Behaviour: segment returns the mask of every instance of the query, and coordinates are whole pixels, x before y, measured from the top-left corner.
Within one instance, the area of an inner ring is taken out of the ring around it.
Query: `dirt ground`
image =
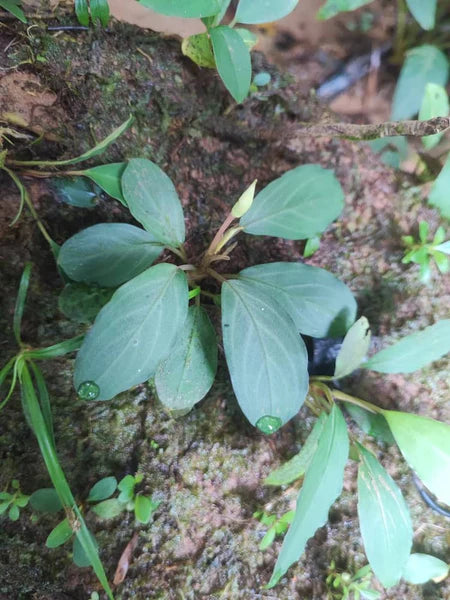
[[[432,288],[421,285],[415,265],[403,265],[401,236],[416,231],[419,220],[427,219],[433,229],[440,223],[437,213],[425,206],[423,192],[379,162],[366,145],[345,140],[303,139],[287,145],[283,139],[270,143],[257,132],[284,126],[289,121],[321,110],[305,91],[303,81],[284,74],[256,53],[253,69],[273,74],[269,92],[251,97],[242,107],[234,107],[215,74],[198,69],[180,55],[179,41],[126,25],[112,24],[108,31],[46,33],[47,21],[37,21],[27,35],[19,24],[0,29],[0,48],[9,48],[0,57],[0,118],[12,110],[26,122],[21,131],[46,133],[40,142],[29,147],[20,139],[10,152],[18,156],[61,158],[80,154],[132,114],[136,117],[132,128],[92,165],[140,156],[156,161],[173,179],[187,215],[188,253],[203,248],[242,189],[257,177],[261,187],[291,167],[312,162],[334,170],[347,195],[344,213],[323,236],[320,250],[307,262],[327,268],[350,286],[372,326],[375,349],[449,314],[450,280],[434,273]],[[114,590],[117,599],[212,600],[318,600],[327,599],[326,574],[331,561],[351,573],[366,563],[356,517],[356,464],[348,463],[343,495],[330,511],[330,521],[308,544],[306,554],[273,591],[264,591],[279,550],[279,541],[263,553],[256,549],[266,529],[251,516],[257,509],[280,515],[295,506],[296,486],[281,490],[264,487],[262,480],[275,467],[298,451],[314,421],[306,409],[275,435],[267,438],[248,425],[236,404],[222,353],[217,381],[207,397],[187,416],[175,421],[164,412],[146,384],[105,403],[84,403],[78,399],[72,386],[73,357],[43,364],[52,399],[59,456],[76,495],[81,501],[93,483],[104,476],[143,472],[145,491],[161,502],[152,524],[139,527],[130,514],[105,522],[90,514],[88,520],[97,537],[108,576],[111,580],[123,549],[137,531],[138,543],[125,581]],[[19,195],[7,178],[1,174],[2,206],[0,217],[1,345],[1,364],[15,352],[12,331],[15,294],[25,260],[33,261],[33,277],[24,324],[24,339],[34,346],[45,346],[83,331],[57,311],[57,295],[63,288],[51,255],[28,213],[12,228]],[[34,524],[27,509],[16,524],[2,518],[0,533],[0,600],[83,600],[100,587],[89,569],[77,569],[71,562],[68,546],[50,551],[43,544],[56,519],[47,515]],[[415,374],[387,376],[359,372],[344,382],[344,389],[384,407],[408,410],[449,422],[449,360],[444,359]],[[17,394],[2,412],[0,490],[13,478],[19,479],[25,494],[50,485],[39,452],[22,415]],[[405,492],[415,527],[414,548],[450,561],[448,522],[424,505],[396,448],[365,440]],[[103,221],[133,221],[120,204],[102,197],[91,210],[67,206],[58,199],[46,181],[25,178],[32,200],[54,239],[59,243],[86,226]],[[299,260],[304,243],[244,237],[233,257],[232,269],[273,260]],[[420,587],[401,584],[382,594],[383,599],[444,600],[450,597],[449,581]],[[216,320],[213,305],[207,309]]]

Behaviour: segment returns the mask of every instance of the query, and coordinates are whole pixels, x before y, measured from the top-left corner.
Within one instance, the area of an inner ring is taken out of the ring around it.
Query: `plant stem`
[[[218,246],[224,235],[224,234],[235,218],[230,211],[229,214],[217,232],[212,241],[210,245],[206,251],[204,255],[205,259],[209,256],[214,254]]]
[[[350,403],[361,407],[367,410],[372,413],[379,414],[383,414],[384,410],[368,402],[353,396],[345,393],[339,390],[331,389],[331,394],[335,399]]]

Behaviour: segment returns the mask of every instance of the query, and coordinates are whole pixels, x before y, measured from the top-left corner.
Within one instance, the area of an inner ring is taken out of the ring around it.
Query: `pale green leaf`
[[[297,329],[300,333],[314,337],[335,337],[344,335],[355,320],[357,307],[355,299],[347,286],[326,270],[301,263],[289,262],[276,262],[249,267],[240,272],[239,277],[259,285],[264,292],[270,295],[283,306],[293,320]]]
[[[256,24],[272,22],[280,19],[292,12],[298,3],[298,0],[248,0],[240,0],[238,6],[236,14],[236,21],[245,24]]]
[[[169,16],[176,16],[186,18],[198,18],[212,16],[216,15],[221,9],[221,0],[139,0],[140,4],[155,11],[155,12]]]
[[[419,553],[414,553],[410,555],[402,574],[402,578],[409,583],[416,585],[420,585],[434,579],[441,580],[447,576],[449,571],[449,565],[445,562],[431,555]]]
[[[435,46],[426,44],[412,49],[408,52],[399,77],[395,91],[393,100],[392,115],[393,120],[409,119],[419,112],[427,83],[434,83],[438,85],[445,86],[448,78],[448,60],[444,53]]]
[[[41,512],[54,513],[59,512],[63,507],[61,502],[54,488],[43,488],[36,491],[31,495],[30,500],[30,504],[33,509]]]
[[[165,263],[152,267],[118,289],[110,301],[99,313],[92,328],[88,333],[76,359],[74,380],[77,391],[83,384],[90,383],[96,387],[97,400],[107,400],[119,393],[145,381],[154,374],[158,363],[168,355],[177,334],[181,328],[187,315],[188,301],[188,288],[185,274],[174,265]]]
[[[325,4],[321,8],[318,12],[317,18],[323,20],[333,17],[342,12],[346,12],[355,10],[359,8],[372,2],[372,0],[327,0]]]
[[[324,169],[318,165],[311,164],[294,168],[272,182],[255,197],[252,207],[239,221],[245,232],[255,235],[267,235],[281,237],[289,239],[305,239],[315,236],[325,230],[330,224],[341,212],[344,206],[344,196],[341,186],[332,171]]]
[[[182,53],[193,61],[193,62],[201,67],[211,68],[215,68],[216,65],[213,52],[210,38],[208,33],[195,34],[183,39],[182,46]]]
[[[440,244],[434,248],[436,250],[445,254],[450,255],[450,241],[443,242],[445,243]]]
[[[154,163],[146,159],[131,159],[128,164],[122,177],[122,191],[131,214],[161,243],[177,247],[185,241],[185,225],[182,207],[173,183],[165,173]]]
[[[247,96],[251,81],[251,75],[252,71],[250,53],[247,46],[239,33],[227,26],[220,26],[211,29],[210,33],[217,69],[220,76],[229,92],[238,103],[242,102]]]
[[[16,521],[19,519],[20,515],[20,511],[18,506],[15,502],[9,509],[8,516],[11,521]]]
[[[334,378],[340,378],[350,374],[360,366],[367,353],[370,343],[371,334],[368,321],[365,317],[362,317],[354,323],[345,336],[343,343],[336,359]]]
[[[136,496],[135,503],[135,516],[137,521],[146,525],[150,520],[153,514],[159,506],[159,502],[155,502],[150,498],[146,496],[140,494]]]
[[[426,486],[440,501],[450,505],[450,425],[426,417],[395,411],[382,411],[387,420],[396,441],[406,461]]]
[[[23,315],[29,286],[32,266],[32,263],[26,263],[22,273],[16,300],[13,319],[13,332],[18,345],[21,345],[21,328]]]
[[[96,502],[107,499],[113,494],[117,487],[117,481],[114,476],[110,476],[102,479],[97,482],[91,489],[87,498],[87,501],[92,502]]]
[[[401,492],[397,485],[376,459],[374,455],[358,443],[358,449],[361,459],[358,474],[358,513],[361,532],[367,557],[376,576],[385,587],[390,587],[398,583],[409,556],[412,544],[413,532],[409,511]]]
[[[315,253],[320,247],[321,239],[320,241],[320,236],[315,236],[308,239],[305,244],[303,255],[304,258],[308,258],[315,254]]]
[[[258,42],[258,36],[254,33],[248,29],[236,27],[234,29],[242,38],[250,52]],[[270,81],[271,77],[269,73],[262,73],[255,76],[254,81],[255,85],[267,85]],[[266,79],[266,83],[262,84],[257,82],[259,80]],[[265,77],[258,77],[258,75],[264,76],[264,75],[269,77],[268,81]]]
[[[430,30],[434,28],[435,24],[435,20],[437,0],[406,0],[407,5],[413,16],[423,29]]]
[[[384,373],[409,373],[415,371],[440,358],[450,351],[450,319],[443,319],[424,329],[404,337],[392,345],[382,350],[373,356],[361,366],[365,368]]]
[[[158,396],[165,407],[172,411],[177,411],[190,409],[205,396],[213,384],[217,367],[217,341],[214,329],[205,310],[198,306],[189,307],[187,318],[168,357],[160,363],[156,371],[155,384]]]
[[[449,98],[445,87],[434,83],[427,83],[419,114],[419,120],[427,120],[439,116],[444,117],[448,115],[450,109],[449,102]],[[430,149],[438,144],[444,133],[439,133],[421,138],[425,148]]]
[[[124,505],[118,499],[112,498],[113,499],[108,499],[98,503],[92,506],[92,511],[96,514],[103,519],[110,519],[114,518],[120,514],[124,509]]]
[[[55,548],[63,544],[72,537],[73,531],[71,526],[67,518],[66,518],[58,524],[50,533],[46,541],[46,546],[49,548]]]
[[[92,180],[110,196],[116,199],[126,206],[126,202],[123,196],[121,184],[121,178],[128,163],[110,163],[108,164],[102,165],[82,171],[82,174]]]
[[[450,152],[442,169],[435,181],[431,190],[428,200],[429,204],[437,208],[445,218],[450,219]]]
[[[90,0],[90,6],[91,18],[94,23],[98,18],[101,23],[105,28],[108,24],[110,13],[108,0]]]
[[[273,587],[286,572],[290,566],[300,558],[303,553],[308,539],[312,537],[318,528],[324,525],[327,519],[329,509],[341,492],[343,486],[344,468],[348,457],[349,445],[346,423],[338,407],[334,405],[330,414],[327,418],[318,446],[307,472],[297,500],[297,504],[294,519],[285,538],[270,581],[267,587]]]
[[[293,321],[280,305],[251,281],[229,280],[222,284],[222,327],[224,348],[234,390],[241,408],[249,421],[267,433],[277,429],[295,415],[303,404],[308,388],[307,355],[305,345],[297,333]]]
[[[75,281],[87,283],[94,283],[104,287],[116,287],[138,275],[148,268],[158,257],[162,251],[162,246],[152,234],[132,225],[120,223],[102,223],[87,228],[76,234],[62,245],[58,258],[58,264],[69,278]]]

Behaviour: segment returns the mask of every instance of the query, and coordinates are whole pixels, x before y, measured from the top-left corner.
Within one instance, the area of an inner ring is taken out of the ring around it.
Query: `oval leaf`
[[[447,116],[449,113],[449,98],[446,89],[442,86],[432,83],[428,83],[426,86],[424,95],[419,113],[419,120],[426,120],[440,116]],[[422,137],[422,142],[425,148],[430,149],[437,145],[442,137],[444,133],[439,133],[433,135]]]
[[[264,292],[269,294],[284,307],[291,317],[300,333],[314,337],[335,337],[344,335],[355,320],[357,307],[355,299],[348,287],[326,270],[300,263],[276,262],[250,267],[240,272],[239,277],[251,280],[261,285]]]
[[[256,24],[272,22],[280,19],[292,12],[298,3],[298,0],[261,0],[257,2],[254,0],[240,0],[236,14],[236,21],[241,23],[250,24]]]
[[[450,351],[450,319],[444,319],[420,331],[416,332],[401,339],[396,343],[382,350],[370,358],[362,367],[384,373],[409,373],[415,371],[440,358]]]
[[[177,411],[190,409],[205,396],[213,384],[217,367],[217,341],[214,329],[206,312],[201,307],[193,306],[189,308],[187,318],[181,331],[177,336],[176,343],[168,357],[159,364],[155,377],[155,384],[158,396],[165,407],[172,411]]]
[[[360,317],[349,330],[344,339],[343,343],[336,359],[336,363],[334,377],[339,378],[343,377],[351,373],[359,367],[367,353],[370,343],[371,334],[368,321],[365,317]]]
[[[59,177],[51,180],[50,184],[54,191],[58,199],[67,204],[80,208],[91,208],[95,206],[95,200],[98,196],[99,190],[95,190],[93,184],[85,179],[79,177],[75,178],[69,177]]]
[[[110,196],[120,201],[126,207],[126,202],[123,196],[121,185],[121,178],[124,172],[127,163],[110,163],[82,171],[83,175],[91,179]]]
[[[92,383],[97,389],[91,397],[100,400],[107,400],[119,393],[145,381],[153,375],[159,362],[168,355],[176,335],[182,326],[187,315],[188,301],[188,288],[185,274],[172,264],[159,264],[149,269],[121,287],[116,291],[111,300],[99,313],[92,328],[88,333],[76,359],[74,380],[77,391],[83,384]]]
[[[230,279],[222,284],[222,325],[224,349],[233,387],[240,406],[249,421],[255,426],[263,417],[271,417],[277,420],[274,431],[295,415],[303,404],[308,388],[307,355],[305,345],[297,333],[293,321],[280,305],[251,282]]]
[[[449,565],[443,561],[433,556],[420,553],[415,553],[410,555],[407,562],[402,575],[402,578],[409,583],[417,585],[423,584],[431,580],[436,580],[440,581],[448,575],[449,571]]]
[[[176,16],[186,18],[197,18],[213,16],[220,12],[221,8],[221,0],[139,0],[139,3],[146,7],[151,9],[158,13],[169,16]]]
[[[75,0],[75,10],[77,18],[80,24],[84,26],[89,26],[89,10],[87,0]]]
[[[81,283],[70,283],[65,286],[58,299],[58,308],[69,319],[79,323],[92,323],[100,310],[111,298],[114,290],[110,288],[102,288]]]
[[[450,219],[450,195],[448,191],[450,188],[450,153],[449,153],[443,167],[434,183],[429,196],[428,201],[432,206],[436,207],[445,218]]]
[[[390,587],[396,584],[400,579],[411,550],[413,534],[411,520],[408,508],[399,488],[393,480],[376,459],[374,455],[358,443],[358,449],[361,459],[358,474],[358,513],[361,532],[367,557],[376,576],[385,587]]]
[[[146,159],[131,159],[126,168],[121,181],[123,194],[132,215],[150,232],[162,243],[177,246],[183,243],[185,239],[185,225],[182,207],[173,183],[165,173],[154,163]]]
[[[102,223],[85,229],[73,236],[62,245],[58,258],[58,264],[70,279],[78,282],[93,283],[106,287],[116,287],[138,275],[148,268],[158,257],[162,250],[162,246],[150,233],[132,225],[117,223]]]
[[[215,59],[218,72],[229,92],[238,103],[242,102],[247,96],[251,81],[251,75],[252,71],[250,53],[248,48],[239,33],[227,26],[219,26],[210,30],[210,35]]]
[[[114,518],[120,514],[124,509],[124,504],[117,499],[113,498],[100,502],[92,507],[92,511],[96,514],[103,519],[110,519]]]
[[[265,235],[281,237],[288,239],[305,239],[313,237],[327,228],[330,224],[342,211],[344,204],[344,196],[341,186],[332,171],[324,169],[318,165],[311,164],[298,167],[289,171],[271,183],[255,197],[253,205],[240,221],[240,225],[244,227],[245,232],[255,235]]]
[[[57,525],[50,533],[46,541],[46,546],[49,548],[54,548],[59,546],[63,544],[72,537],[73,531],[69,522],[67,518],[66,518]]]
[[[201,67],[211,68],[215,68],[216,65],[212,49],[211,41],[209,35],[206,33],[195,34],[183,39],[182,46],[182,53],[193,61],[193,62]]]
[[[424,30],[430,30],[434,28],[435,23],[435,19],[437,0],[406,0],[407,5],[410,11],[416,20]]]
[[[303,485],[299,493],[294,519],[284,540],[270,581],[267,587],[273,587],[286,572],[290,566],[300,558],[303,553],[307,540],[327,521],[329,509],[341,492],[343,486],[344,468],[348,457],[349,445],[346,423],[338,406],[334,405],[330,414],[327,419],[312,461],[306,473]]]
[[[151,498],[141,495],[137,495],[135,501],[135,514],[136,520],[146,525],[150,520],[153,514],[159,506],[159,502],[153,502]]]
[[[88,496],[87,501],[93,502],[97,502],[109,498],[113,494],[117,487],[117,481],[115,477],[111,476],[102,479],[95,484],[91,489]]]
[[[55,513],[63,509],[62,504],[54,488],[43,488],[36,491],[31,495],[30,499],[30,503],[33,509],[42,512]]]
[[[450,506],[450,426],[441,422],[432,419],[397,411],[383,411],[383,415],[387,420],[396,441],[406,461],[433,494],[441,501]]]

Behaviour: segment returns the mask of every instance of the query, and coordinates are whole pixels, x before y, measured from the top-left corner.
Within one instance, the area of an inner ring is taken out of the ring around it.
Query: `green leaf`
[[[182,46],[182,53],[189,58],[196,64],[201,67],[212,68],[216,66],[209,34],[205,32],[206,33],[195,34],[183,39]]]
[[[293,321],[281,306],[251,281],[239,280],[228,280],[222,284],[222,326],[224,350],[234,390],[241,408],[248,420],[267,434],[275,431],[295,415],[303,404],[308,388],[307,353],[303,341],[297,333]]]
[[[367,353],[370,343],[371,334],[368,321],[365,317],[361,317],[351,327],[345,337],[343,343],[336,359],[334,378],[340,378],[350,374],[360,366]]]
[[[84,334],[72,338],[45,348],[27,351],[26,354],[27,358],[32,358],[44,360],[56,358],[72,352],[78,350],[81,346],[84,339]]]
[[[338,407],[334,405],[330,414],[327,418],[318,446],[311,463],[306,473],[303,485],[299,493],[294,519],[285,538],[270,581],[267,587],[273,587],[286,572],[291,565],[302,556],[307,540],[313,536],[316,530],[326,523],[329,509],[341,492],[343,486],[344,468],[348,457],[349,445],[346,423]]]
[[[273,541],[274,541],[276,536],[276,532],[275,527],[271,527],[266,533],[262,539],[258,547],[259,551],[263,551],[272,545]]]
[[[124,505],[117,499],[114,498],[105,500],[93,506],[92,507],[92,511],[96,514],[103,519],[110,519],[114,518],[120,514],[124,509]]]
[[[77,534],[76,536],[75,534],[73,542],[73,562],[79,567],[86,567],[91,566],[91,561],[85,551],[82,544]],[[89,531],[90,538],[95,548],[98,549],[98,544],[94,535]]]
[[[446,89],[442,86],[434,83],[427,83],[419,114],[419,120],[427,120],[436,117],[444,117],[448,115],[450,110],[449,99]],[[422,137],[422,142],[425,148],[430,149],[437,145],[442,137],[444,133],[439,133],[433,135]]]
[[[328,0],[317,13],[317,19],[324,20],[333,17],[342,12],[346,12],[355,10],[359,8],[372,2],[372,0]]]
[[[188,301],[188,287],[185,274],[172,264],[159,264],[145,271],[118,289],[108,304],[100,311],[79,352],[76,360],[74,381],[77,391],[84,383],[92,383],[97,389],[97,400],[108,400],[119,393],[145,381],[154,374],[160,361],[168,355],[177,334],[181,328],[187,315]]]
[[[255,24],[266,23],[278,20],[284,17],[293,11],[298,3],[298,0],[261,0],[257,2],[254,0],[240,0],[237,10],[235,18],[237,22],[247,24]]]
[[[9,519],[12,521],[16,521],[18,520],[20,516],[20,512],[19,507],[15,504],[13,504],[10,508],[8,514]]]
[[[71,526],[67,518],[66,518],[58,524],[50,533],[46,541],[46,546],[49,548],[55,548],[63,544],[72,537],[73,531]]]
[[[383,411],[383,415],[387,420],[396,441],[406,461],[431,492],[441,501],[450,506],[450,426],[444,423],[416,415],[395,411]]]
[[[304,250],[303,255],[304,258],[308,258],[312,256],[320,247],[320,236],[315,236],[313,237],[308,239],[306,242]]]
[[[441,580],[447,576],[449,572],[449,565],[443,561],[431,555],[419,553],[414,553],[410,555],[402,574],[402,578],[409,583],[416,585],[420,585],[434,579]]]
[[[237,103],[241,103],[247,97],[251,81],[251,75],[252,71],[250,53],[247,46],[239,33],[227,26],[220,26],[211,29],[210,34],[217,68],[218,72],[226,87]]]
[[[75,0],[75,10],[77,18],[80,24],[87,27],[89,24],[89,13],[88,4],[87,0]]]
[[[172,411],[177,411],[190,409],[205,396],[213,384],[217,368],[217,341],[214,329],[206,311],[197,305],[189,308],[187,318],[181,331],[178,333],[174,347],[168,357],[160,363],[156,371],[155,382],[158,397],[165,407]]]
[[[311,164],[298,167],[289,171],[271,183],[255,197],[253,205],[240,221],[240,225],[244,227],[245,232],[255,235],[267,235],[292,239],[305,239],[315,236],[325,230],[330,224],[342,211],[344,204],[344,196],[341,186],[332,171],[324,169],[318,165]]]
[[[435,20],[437,0],[405,0],[410,11],[416,20],[424,30],[430,30],[434,28],[435,24]]]
[[[254,284],[259,286],[263,292],[272,296],[289,314],[293,320],[297,329],[300,333],[314,337],[337,337],[345,334],[354,321],[357,308],[356,302],[348,287],[326,270],[300,263],[291,262],[276,262],[249,267],[240,272],[239,277],[246,280],[251,280]]]
[[[161,243],[178,247],[185,239],[185,225],[182,207],[173,183],[165,173],[154,163],[146,159],[131,159],[128,164],[122,177],[122,190],[131,214]]]
[[[159,506],[159,502],[154,502],[151,498],[139,494],[136,496],[135,503],[135,514],[136,520],[143,524],[147,524],[150,520],[153,514]]]
[[[95,206],[95,199],[97,198],[98,194],[91,182],[81,178],[65,177],[51,179],[50,184],[59,200],[69,205],[81,208],[91,208]]]
[[[49,395],[48,392],[44,377],[40,369],[34,363],[30,361],[30,365],[36,384],[39,402],[44,421],[47,428],[48,437],[55,447],[55,441],[53,425],[53,420]]]
[[[11,13],[21,21],[21,22],[25,23],[27,22],[24,13],[20,7],[20,0],[0,0],[0,6]]]
[[[0,515],[4,514],[8,509],[11,504],[11,500],[8,500],[0,502]]]
[[[404,337],[397,342],[374,355],[366,362],[362,366],[365,368],[384,373],[409,373],[415,371],[440,358],[450,351],[450,319],[443,319],[424,329]]]
[[[245,28],[241,28],[237,27],[233,29],[240,35],[248,49],[250,52],[258,42],[258,37],[255,33]],[[270,81],[271,77],[269,73],[260,73],[255,76],[254,81],[255,85],[267,85]],[[260,81],[265,81],[265,83],[260,83]]]
[[[0,492],[0,500],[5,501],[3,500],[7,500],[9,502],[12,500],[13,496],[13,495],[7,492]]]
[[[13,320],[13,330],[16,341],[19,346],[22,344],[21,337],[21,325],[29,284],[32,266],[32,263],[26,263],[21,278],[17,295]]]
[[[95,22],[98,18],[102,24],[105,28],[108,24],[110,15],[108,0],[90,0],[90,9],[92,21]]]
[[[65,286],[58,299],[58,308],[69,319],[79,323],[92,323],[100,310],[111,298],[114,291],[110,288],[102,288],[81,283],[70,283]]]
[[[378,154],[383,162],[396,169],[399,169],[400,165],[408,156],[409,148],[407,138],[404,136],[387,136],[385,137],[369,141],[368,144],[374,152]]]
[[[399,77],[393,98],[392,119],[394,120],[409,119],[419,112],[427,83],[434,83],[438,85],[445,86],[448,78],[448,64],[447,57],[435,46],[426,44],[412,49],[408,52]]]
[[[139,0],[140,4],[155,11],[155,12],[169,16],[176,16],[186,18],[198,18],[212,16],[216,15],[221,9],[221,0]]]
[[[30,496],[22,494],[18,494],[15,499],[15,503],[18,507],[22,508],[28,505],[30,498]]]
[[[429,226],[428,222],[422,220],[419,224],[419,236],[420,240],[422,243],[426,243],[428,238],[429,230]]]
[[[449,258],[444,254],[433,250],[432,253],[434,259],[439,270],[442,274],[446,274],[449,270]]]
[[[279,486],[289,484],[303,476],[307,472],[318,446],[319,440],[322,434],[326,420],[326,413],[321,413],[305,443],[298,454],[297,454],[279,468],[271,472],[265,480],[263,484],[268,485]]]
[[[394,481],[376,459],[374,455],[358,443],[357,445],[361,460],[358,473],[358,513],[361,532],[367,557],[376,576],[385,587],[390,587],[398,583],[409,556],[412,544],[413,532],[409,511],[400,490]]]
[[[450,255],[450,241],[446,241],[445,243],[440,244],[434,248],[434,249],[439,251],[447,255]]]
[[[58,258],[58,264],[70,279],[80,282],[97,284],[104,287],[116,287],[140,274],[151,266],[161,253],[163,247],[150,233],[132,225],[121,223],[103,223],[89,227],[74,235],[62,245]]]
[[[450,219],[450,195],[448,191],[450,188],[450,152],[442,169],[435,181],[431,190],[428,200],[429,204],[437,208],[445,218]]]
[[[131,475],[127,475],[118,483],[118,488],[121,492],[118,499],[121,502],[126,504],[133,499],[134,494],[134,490],[136,483],[135,478]]]
[[[102,479],[97,482],[91,489],[87,498],[87,502],[97,502],[103,500],[110,497],[115,491],[117,487],[117,481],[114,476],[110,476]]]
[[[370,412],[359,406],[350,404],[345,405],[346,410],[350,415],[351,417],[366,434],[371,436],[382,442],[389,444],[393,444],[395,441],[390,430],[385,418],[380,414],[375,414]]]
[[[36,491],[31,495],[30,500],[30,504],[34,510],[41,512],[54,513],[58,512],[62,510],[63,506],[54,488],[43,488]]]
[[[124,172],[127,163],[110,163],[108,164],[102,165],[82,171],[83,176],[90,178],[92,180],[111,197],[116,199],[126,206],[126,202],[123,196],[121,184],[121,178]]]

